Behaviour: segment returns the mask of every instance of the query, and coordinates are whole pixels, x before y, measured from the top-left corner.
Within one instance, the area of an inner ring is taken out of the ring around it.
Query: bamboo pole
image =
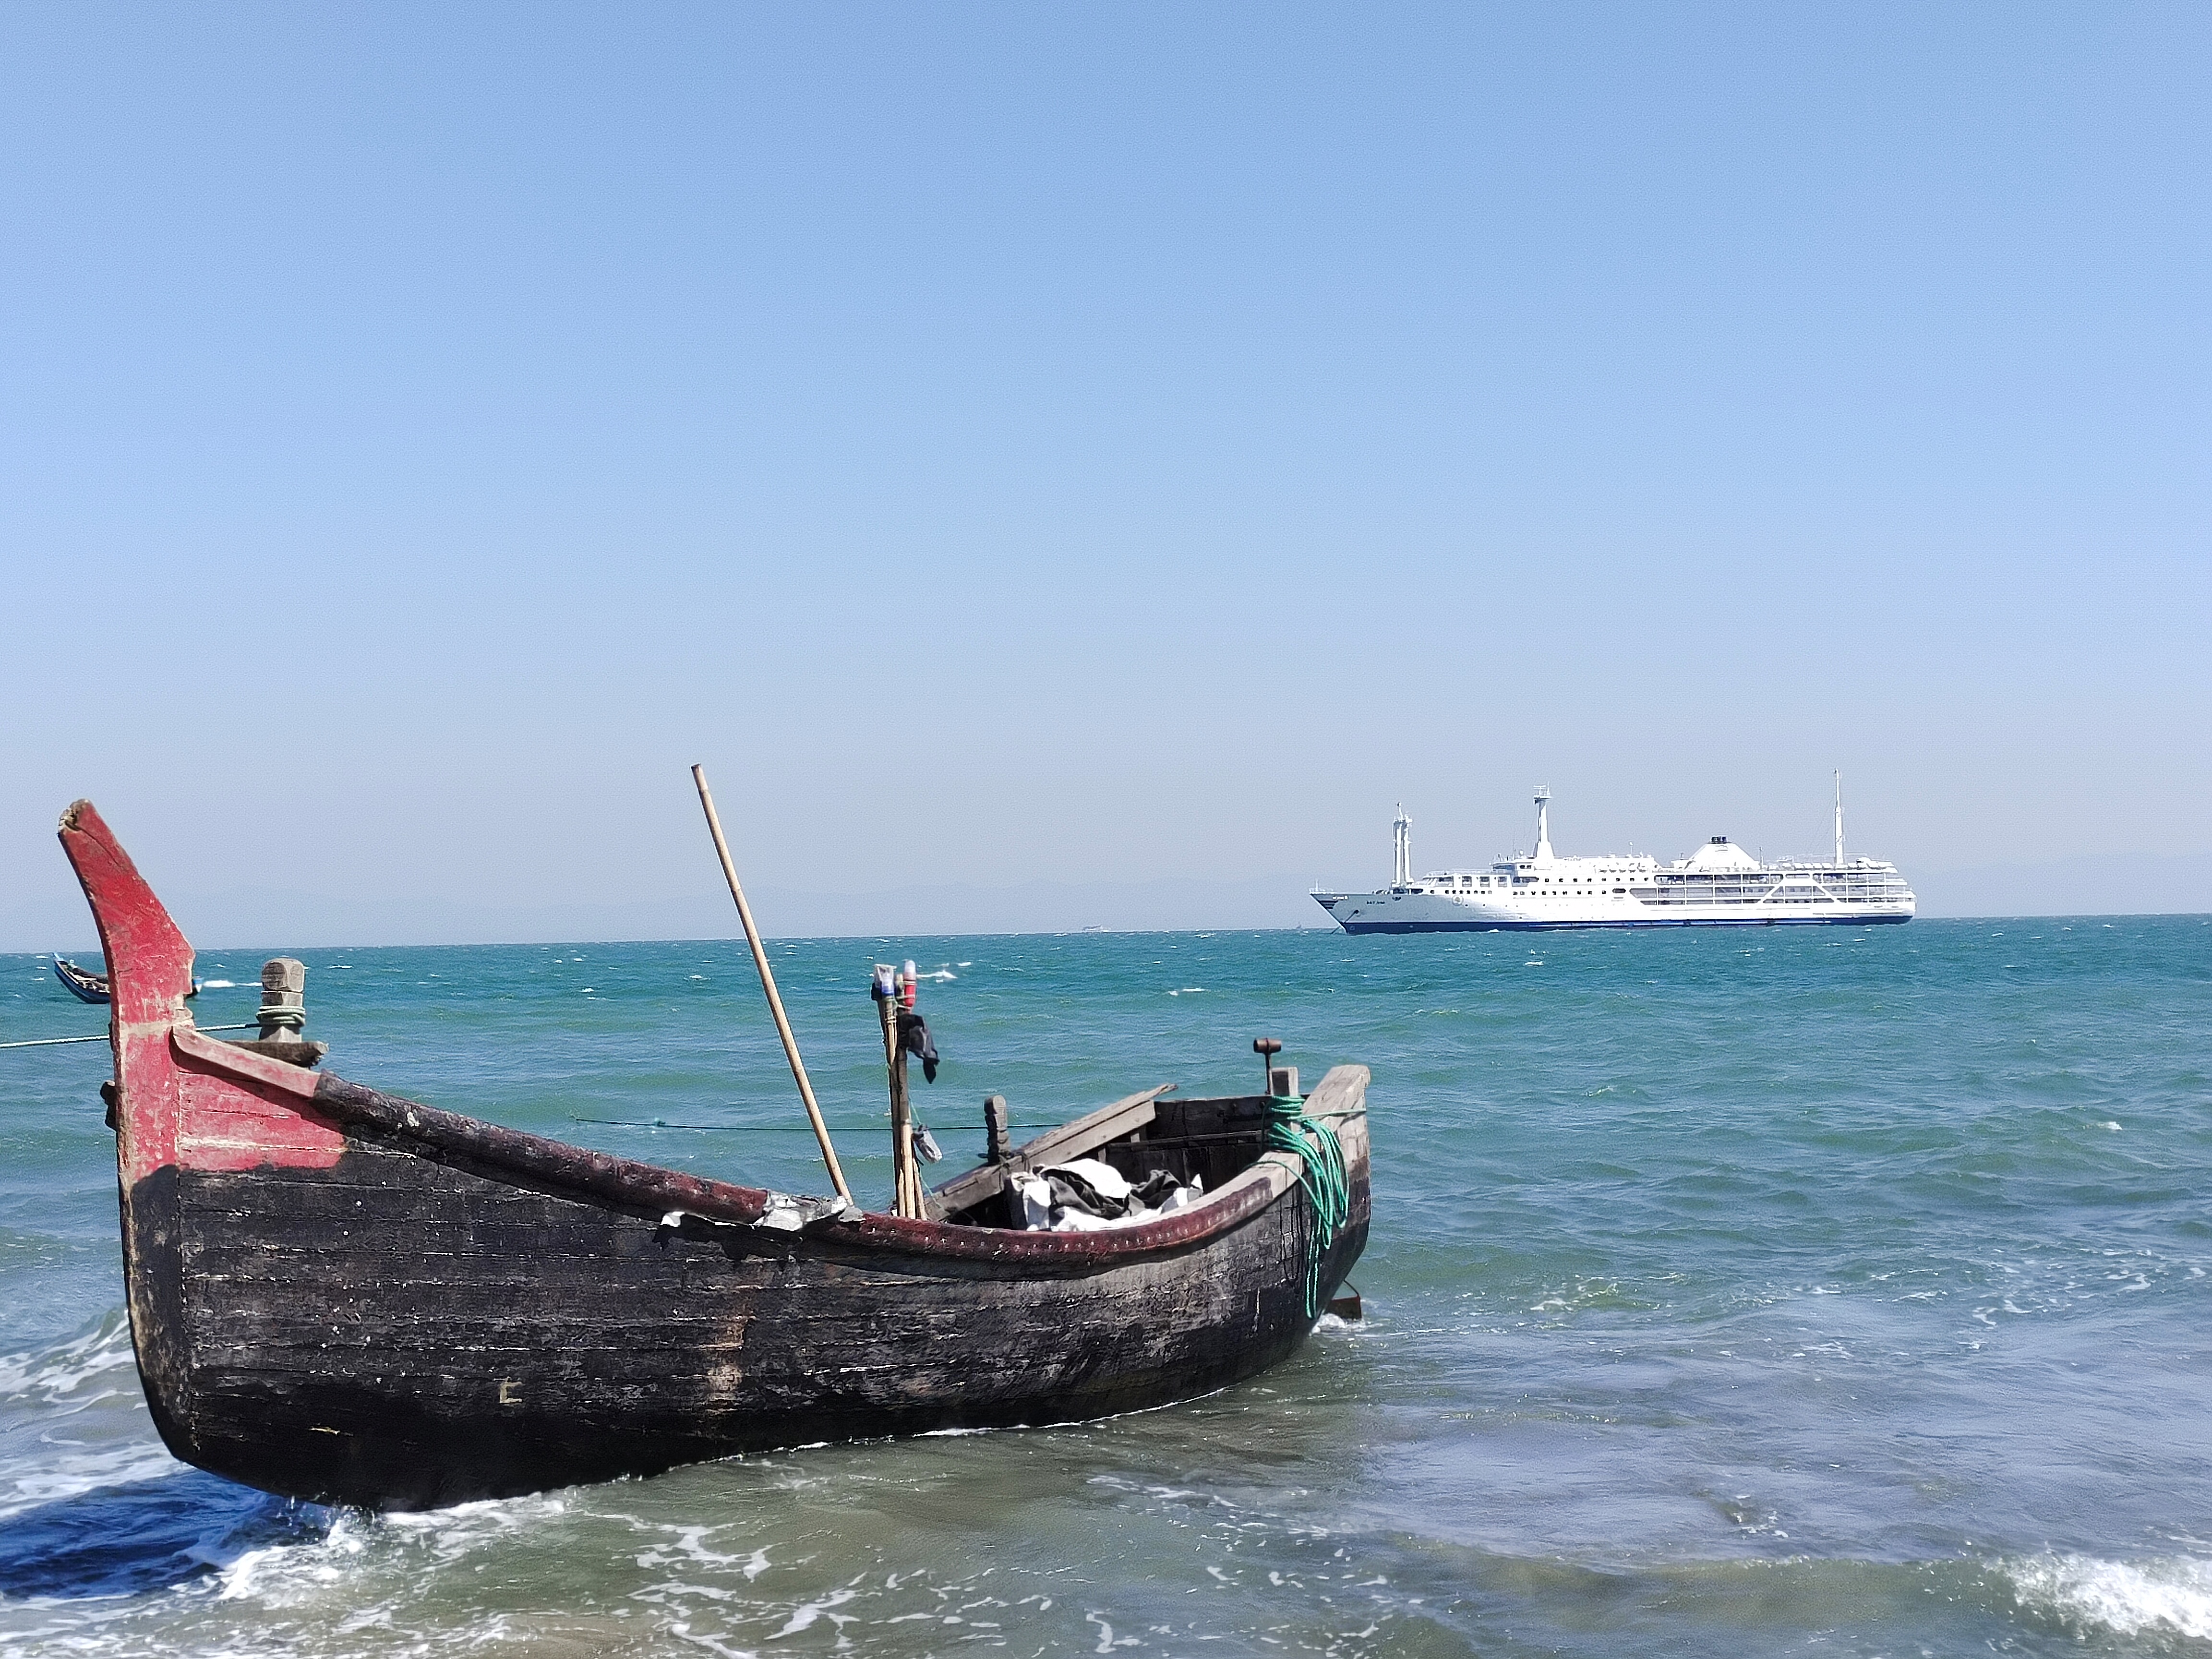
[[[711,833],[788,1061],[837,1195],[850,1201],[850,1194],[828,1130],[802,1061],[797,1042],[779,995],[770,965],[744,896],[717,815],[702,767],[696,764],[690,769]]]

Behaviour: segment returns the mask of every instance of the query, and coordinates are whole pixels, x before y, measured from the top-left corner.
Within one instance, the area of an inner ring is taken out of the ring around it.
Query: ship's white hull
[[[1608,927],[1747,927],[1830,924],[1872,925],[1909,921],[1916,913],[1912,902],[1785,900],[1772,903],[1617,901],[1547,905],[1539,899],[1522,905],[1503,905],[1440,894],[1404,894],[1384,890],[1365,895],[1314,894],[1316,899],[1348,933],[1404,933],[1462,931],[1536,931]]]

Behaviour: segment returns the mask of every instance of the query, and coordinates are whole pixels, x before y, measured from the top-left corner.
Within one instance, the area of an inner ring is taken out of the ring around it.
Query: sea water
[[[1304,933],[828,940],[776,944],[773,961],[855,1189],[880,1204],[890,1176],[872,962],[915,957],[944,1069],[920,1102],[954,1172],[975,1158],[985,1094],[1005,1093],[1018,1125],[1048,1125],[1155,1082],[1216,1094],[1257,1087],[1253,1036],[1279,1036],[1310,1086],[1335,1063],[1370,1066],[1374,1212],[1356,1327],[1328,1320],[1297,1356],[1249,1383],[1171,1408],[1087,1425],[802,1449],[431,1514],[380,1518],[270,1498],[174,1463],[149,1430],[121,1312],[112,1152],[95,1091],[108,1062],[98,1043],[0,1054],[0,1653],[1061,1654],[2212,1654],[2212,922],[2094,918],[1711,932],[1362,938]],[[306,951],[310,1024],[340,1074],[491,1120],[669,1164],[804,1193],[825,1188],[744,947],[724,943]],[[37,958],[0,957],[0,1041],[100,1030]],[[248,1018],[258,963],[270,951],[204,951],[203,1025]]]

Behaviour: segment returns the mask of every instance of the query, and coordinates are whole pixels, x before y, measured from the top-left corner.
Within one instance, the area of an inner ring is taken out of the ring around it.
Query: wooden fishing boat
[[[1369,1223],[1364,1067],[1337,1066],[1308,1099],[1170,1100],[1164,1087],[1118,1102],[937,1189],[924,1220],[858,1211],[842,1200],[799,1200],[594,1152],[403,1099],[276,1056],[306,1044],[229,1043],[198,1032],[185,1006],[192,951],[94,808],[76,803],[59,832],[97,920],[113,987],[114,1083],[102,1086],[117,1135],[127,1303],[143,1382],[158,1432],[180,1459],[275,1493],[379,1508],[415,1509],[658,1470],[748,1450],[929,1431],[1077,1420],[1173,1402],[1247,1378],[1295,1350],[1364,1246]],[[1206,1177],[1201,1201],[1142,1224],[1069,1234],[1006,1226],[1011,1173],[1087,1154],[1133,1175],[1160,1168]],[[1300,1136],[1328,1125],[1342,1151],[1346,1191],[1338,1221],[1293,1152],[1267,1149],[1285,1110]]]
[[[73,961],[57,955],[52,959],[57,977],[71,994],[85,1003],[103,1006],[111,1002],[106,976],[82,968]]]
[[[82,968],[73,961],[57,955],[52,958],[57,976],[70,992],[83,1002],[98,1006],[107,1006],[111,1000],[107,975]],[[199,981],[193,979],[185,994],[188,997],[197,996],[201,988]]]

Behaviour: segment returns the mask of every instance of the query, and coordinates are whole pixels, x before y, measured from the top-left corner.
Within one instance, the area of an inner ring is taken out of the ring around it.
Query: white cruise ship
[[[1348,933],[1631,927],[1905,922],[1915,915],[1916,897],[1893,863],[1862,858],[1845,861],[1839,779],[1833,861],[1792,860],[1763,863],[1723,836],[1715,836],[1689,858],[1662,866],[1650,856],[1559,856],[1549,843],[1547,787],[1536,791],[1537,830],[1534,853],[1500,860],[1484,870],[1441,871],[1417,878],[1411,874],[1410,820],[1401,809],[1394,824],[1394,875],[1389,887],[1364,894],[1317,892],[1311,895]]]

